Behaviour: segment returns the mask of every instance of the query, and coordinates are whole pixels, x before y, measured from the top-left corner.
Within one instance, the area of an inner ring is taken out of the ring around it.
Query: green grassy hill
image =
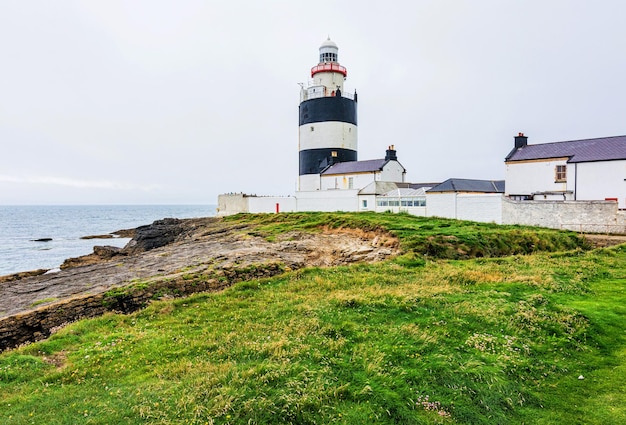
[[[383,263],[291,271],[271,279],[242,282],[220,293],[157,302],[133,315],[112,314],[68,325],[47,340],[0,355],[0,424],[409,424],[626,424],[626,335],[623,318],[626,311],[626,246],[591,251],[576,234],[512,226],[501,226],[387,214],[310,214],[246,215],[226,218],[254,225],[254,234],[271,239],[279,233],[295,230],[316,232],[328,227],[352,227],[386,231],[399,237],[404,255]]]

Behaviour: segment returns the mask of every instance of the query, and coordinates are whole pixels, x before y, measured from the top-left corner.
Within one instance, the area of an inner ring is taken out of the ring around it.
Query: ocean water
[[[82,236],[107,234],[118,230],[134,228],[164,218],[187,218],[216,216],[216,205],[116,205],[112,206],[0,206],[0,276],[18,272],[39,269],[55,269],[66,259],[92,253],[95,245],[125,246],[129,238],[100,239],[82,240]],[[34,241],[43,238],[52,239],[46,242]]]

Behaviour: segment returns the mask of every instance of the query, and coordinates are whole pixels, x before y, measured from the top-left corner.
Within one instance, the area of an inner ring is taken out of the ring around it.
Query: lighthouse
[[[299,168],[298,191],[313,191],[320,190],[320,173],[330,166],[339,162],[357,161],[357,94],[344,92],[344,82],[347,77],[347,69],[338,63],[338,46],[329,38],[319,47],[319,63],[312,67],[309,82],[301,85],[299,112]]]

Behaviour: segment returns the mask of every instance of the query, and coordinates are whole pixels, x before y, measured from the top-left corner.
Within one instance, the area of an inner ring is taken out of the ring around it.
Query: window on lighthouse
[[[337,54],[328,52],[324,53],[321,53],[320,56],[320,62],[337,62]]]

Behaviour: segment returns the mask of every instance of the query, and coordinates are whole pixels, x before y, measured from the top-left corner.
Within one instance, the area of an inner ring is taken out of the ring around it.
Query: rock
[[[23,278],[41,275],[46,273],[50,270],[46,269],[37,269],[37,270],[22,272],[4,276],[0,276],[0,283],[14,281],[19,280]]]
[[[111,259],[116,256],[124,256],[128,254],[121,248],[112,246],[94,246],[93,253],[88,255],[66,259],[61,265],[59,269],[64,270],[73,267],[83,266],[97,264]]]
[[[152,224],[138,227],[135,231],[135,235],[123,250],[130,254],[135,254],[147,251],[167,245],[175,241],[179,235],[186,230],[184,224],[186,220],[171,218],[166,218],[161,220],[155,220]]]
[[[134,237],[136,233],[136,229],[134,228],[132,229],[123,229],[110,233],[113,235],[123,238],[132,238]]]
[[[94,246],[93,251],[94,249],[94,254],[98,256],[103,259],[109,259],[119,255],[127,255],[121,248],[113,246]]]
[[[39,239],[34,239],[30,241],[37,242],[48,242],[54,240],[51,238],[37,238]]]
[[[87,240],[92,239],[109,239],[115,237],[111,234],[105,234],[103,235],[95,235],[83,236],[79,239]]]

